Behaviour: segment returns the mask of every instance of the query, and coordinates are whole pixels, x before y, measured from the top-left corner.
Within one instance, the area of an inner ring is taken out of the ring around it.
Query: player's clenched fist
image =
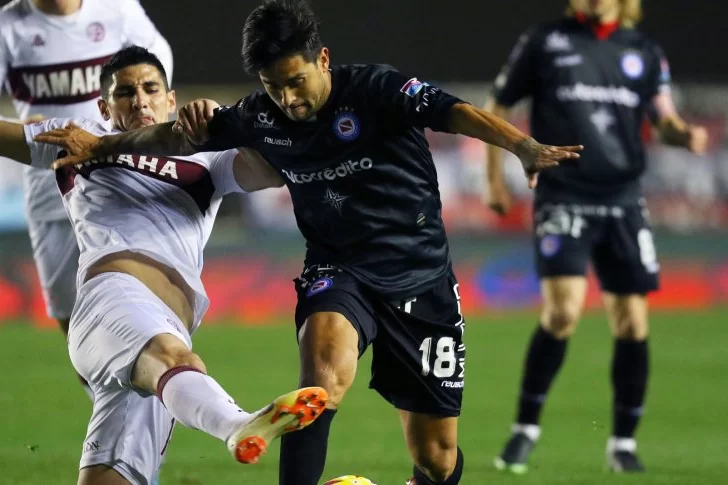
[[[214,115],[214,110],[220,106],[217,102],[207,99],[197,99],[183,106],[178,112],[178,118],[173,127],[173,132],[185,135],[189,141],[195,145],[202,145],[209,139],[208,124],[212,119]]]

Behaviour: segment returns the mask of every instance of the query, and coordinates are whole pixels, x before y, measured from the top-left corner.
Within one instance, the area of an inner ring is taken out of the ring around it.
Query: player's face
[[[328,48],[323,48],[316,60],[309,63],[303,56],[299,54],[282,58],[269,67],[259,72],[260,78],[269,96],[288,117],[295,121],[301,121],[309,119],[323,106],[329,95],[331,88],[331,79],[329,71],[329,63]]]
[[[601,18],[606,16],[610,16],[616,12],[618,12],[620,8],[620,0],[571,0],[571,5],[573,9],[584,14],[585,15],[590,18]]]
[[[34,0],[35,5],[42,11],[53,14],[69,15],[79,9],[83,0]]]
[[[125,131],[168,121],[170,114],[175,112],[176,106],[176,100],[174,91],[167,91],[161,74],[157,68],[148,64],[137,64],[119,70],[113,75],[107,100],[98,101],[104,119],[112,121],[115,128]]]

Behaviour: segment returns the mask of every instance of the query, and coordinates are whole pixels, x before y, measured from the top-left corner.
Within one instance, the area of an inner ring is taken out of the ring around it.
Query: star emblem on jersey
[[[339,140],[346,141],[353,141],[360,135],[360,122],[358,118],[350,108],[345,107],[337,111],[333,124],[334,133]]]
[[[640,54],[636,51],[631,50],[623,53],[621,60],[621,66],[623,71],[626,76],[632,79],[636,79],[641,77],[644,71],[644,63]]]
[[[600,108],[589,116],[591,121],[595,126],[600,134],[604,134],[608,131],[609,127],[615,123],[615,118],[610,112],[603,108]]]
[[[348,197],[333,191],[327,187],[325,195],[323,199],[323,202],[328,205],[335,210],[340,214],[342,213],[343,203]]]

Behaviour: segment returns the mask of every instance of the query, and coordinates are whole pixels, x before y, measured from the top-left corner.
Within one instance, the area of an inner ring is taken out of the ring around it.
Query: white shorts
[[[33,253],[46,306],[48,316],[57,319],[68,319],[72,312],[76,296],[76,280],[79,258],[79,251],[73,228],[69,220],[43,221],[34,221],[29,218],[29,232]]]
[[[173,334],[191,348],[190,336],[178,317],[155,295],[136,278],[122,273],[104,273],[89,280],[81,286],[70,324],[68,343],[71,360],[76,370],[89,384],[94,394],[93,410],[83,447],[80,468],[103,464],[115,469],[133,484],[146,485],[150,483],[159,468],[174,426],[174,420],[157,397],[131,387],[131,372],[138,356],[150,339],[159,334]]]

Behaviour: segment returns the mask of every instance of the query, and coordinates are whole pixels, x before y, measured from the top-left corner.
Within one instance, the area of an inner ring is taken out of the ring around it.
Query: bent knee
[[[325,388],[329,395],[329,408],[336,408],[354,381],[358,358],[358,334],[353,326],[343,315],[328,312],[315,314],[307,320],[299,341],[301,356],[301,386],[319,386]]]
[[[641,341],[646,339],[649,333],[648,322],[643,319],[626,317],[622,317],[615,321],[614,326],[614,336],[618,339],[634,341]]]
[[[188,348],[186,344],[171,334],[160,334],[151,339],[137,359],[132,372],[132,385],[151,392],[155,392],[160,377],[172,368],[189,367],[206,374],[207,370],[202,359]]]
[[[575,332],[581,313],[581,308],[575,305],[560,305],[559,307],[549,309],[544,311],[541,318],[541,326],[549,333],[558,339],[564,339],[569,337]]]
[[[414,454],[413,458],[417,467],[435,482],[443,482],[447,480],[456,468],[457,462],[457,446],[456,442],[452,442],[440,440],[420,443],[413,449]]]

